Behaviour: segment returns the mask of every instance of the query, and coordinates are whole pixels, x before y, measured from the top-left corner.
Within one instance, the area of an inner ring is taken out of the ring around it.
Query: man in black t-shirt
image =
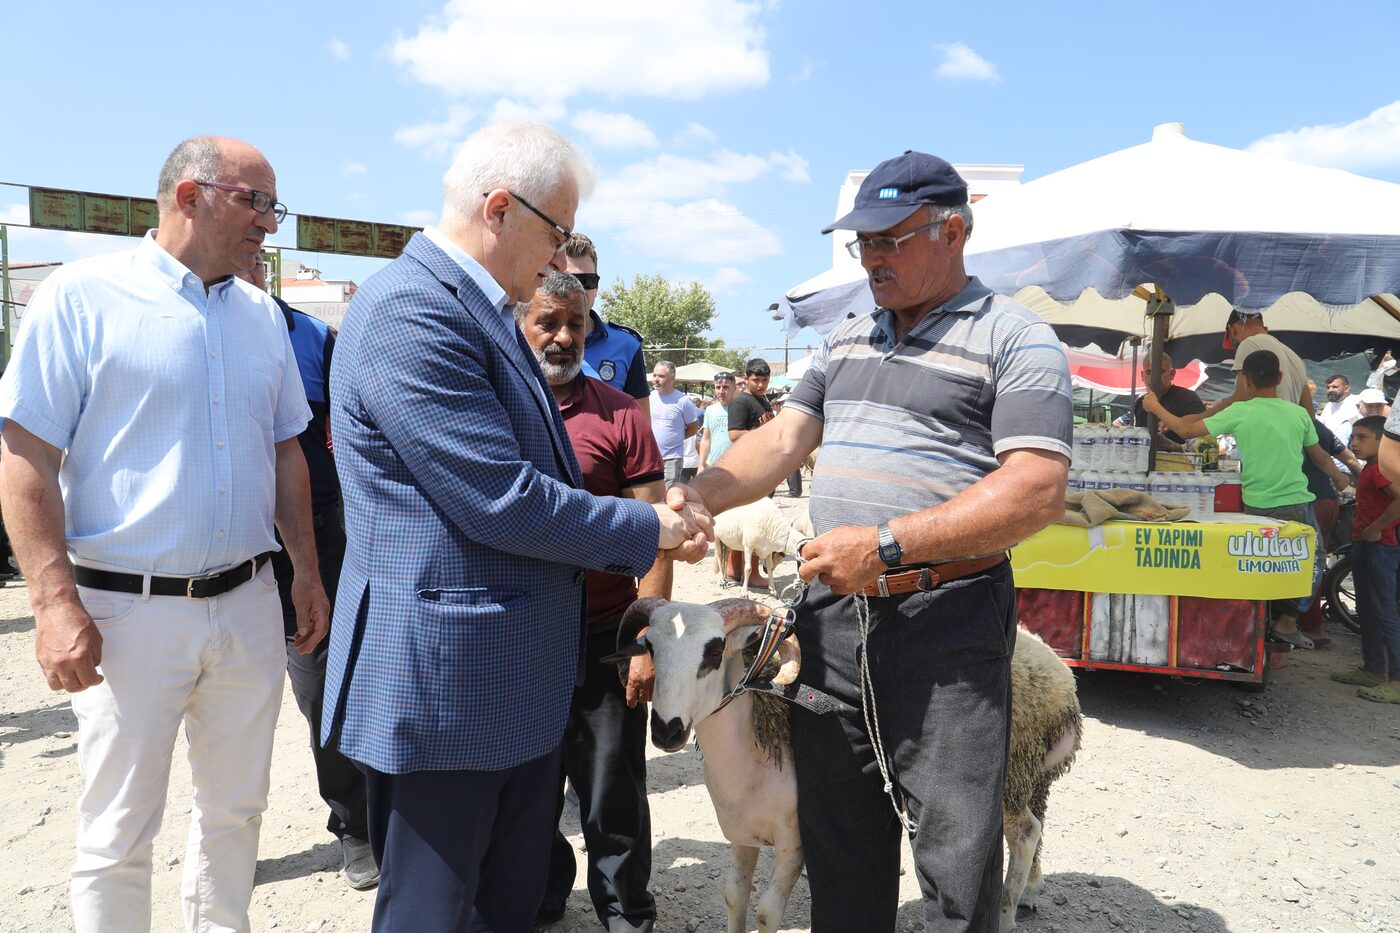
[[[765,397],[772,371],[766,361],[759,357],[748,361],[744,380],[742,384],[745,391],[735,396],[729,407],[729,436],[731,441],[736,441],[744,432],[756,429],[773,418],[773,408]]]
[[[1175,371],[1170,356],[1163,352],[1161,367],[1161,384],[1168,386],[1166,391],[1159,395],[1159,400],[1168,412],[1179,417],[1184,417],[1205,411],[1205,404],[1193,390],[1171,384]],[[1139,396],[1134,402],[1131,417],[1126,414],[1119,419],[1119,423],[1148,427],[1148,418],[1143,406],[1143,397]],[[1184,440],[1177,434],[1169,430],[1154,436],[1154,445],[1160,450],[1180,450]],[[1142,361],[1141,377],[1143,386],[1150,386],[1150,375],[1151,371],[1150,356]]]

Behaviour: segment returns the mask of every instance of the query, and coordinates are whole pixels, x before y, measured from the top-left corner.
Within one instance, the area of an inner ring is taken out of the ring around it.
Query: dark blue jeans
[[[1244,504],[1244,513],[1286,521],[1294,521],[1309,525],[1313,528],[1314,552],[1312,587],[1308,595],[1290,599],[1272,600],[1270,604],[1272,615],[1287,614],[1300,617],[1312,606],[1325,566],[1325,541],[1321,533],[1311,502],[1265,508],[1259,508]]]
[[[869,663],[880,733],[890,759],[890,777],[918,830],[911,840],[917,878],[922,891],[924,929],[932,933],[990,933],[997,930],[1002,879],[1002,802],[1010,724],[1010,666],[1016,628],[1015,591],[1008,563],[986,573],[950,582],[932,592],[870,599]],[[800,827],[811,890],[812,933],[888,933],[896,929],[902,829],[886,793],[862,716],[859,677],[861,649],[854,596],[836,596],[822,584],[813,584],[798,614],[797,630],[804,654],[800,682],[827,692],[841,705],[821,715],[793,706],[791,720]]]
[[[1358,540],[1351,546],[1352,570],[1361,630],[1362,663],[1365,670],[1392,680],[1400,680],[1400,611],[1397,607],[1397,576],[1400,572],[1400,547]]]

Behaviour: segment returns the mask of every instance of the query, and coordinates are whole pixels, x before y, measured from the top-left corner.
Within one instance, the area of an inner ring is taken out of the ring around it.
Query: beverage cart
[[[1299,596],[1311,590],[1314,545],[1311,527],[1298,523],[1282,523],[1243,514],[1217,514],[1204,521],[1162,523],[1111,521],[1089,528],[1054,524],[1011,550],[1020,624],[1044,639],[1072,668],[1118,670],[1227,681],[1262,690],[1275,663],[1267,637],[1268,600]]]

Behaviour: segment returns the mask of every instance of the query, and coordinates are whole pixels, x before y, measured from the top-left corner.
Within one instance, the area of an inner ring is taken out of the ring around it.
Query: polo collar
[[[607,323],[601,317],[595,309],[590,308],[589,312],[592,323],[592,328],[589,334],[585,340],[585,346],[601,341],[606,340],[609,335]]]
[[[911,330],[910,334],[919,331],[931,316],[945,314],[970,314],[978,311],[993,292],[975,276],[970,276],[967,285],[958,293],[942,305],[930,310],[922,321]],[[886,339],[890,347],[895,344],[894,312],[887,308],[879,307],[872,313],[877,328]]]

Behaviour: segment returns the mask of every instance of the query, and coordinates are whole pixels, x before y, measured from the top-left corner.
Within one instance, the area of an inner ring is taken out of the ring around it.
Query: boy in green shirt
[[[1261,349],[1250,354],[1243,362],[1244,392],[1240,400],[1215,414],[1176,416],[1167,411],[1150,390],[1144,398],[1144,408],[1156,415],[1163,425],[1184,438],[1213,434],[1232,433],[1241,453],[1244,510],[1250,514],[1312,525],[1315,534],[1314,593],[1324,564],[1322,541],[1312,509],[1313,496],[1301,468],[1304,452],[1328,475],[1339,490],[1347,487],[1349,481],[1320,447],[1310,413],[1299,404],[1278,398],[1277,389],[1282,376],[1277,354]],[[1311,606],[1313,594],[1302,598],[1273,601],[1274,622],[1270,636],[1297,648],[1311,649],[1315,645],[1297,629],[1297,618]]]

